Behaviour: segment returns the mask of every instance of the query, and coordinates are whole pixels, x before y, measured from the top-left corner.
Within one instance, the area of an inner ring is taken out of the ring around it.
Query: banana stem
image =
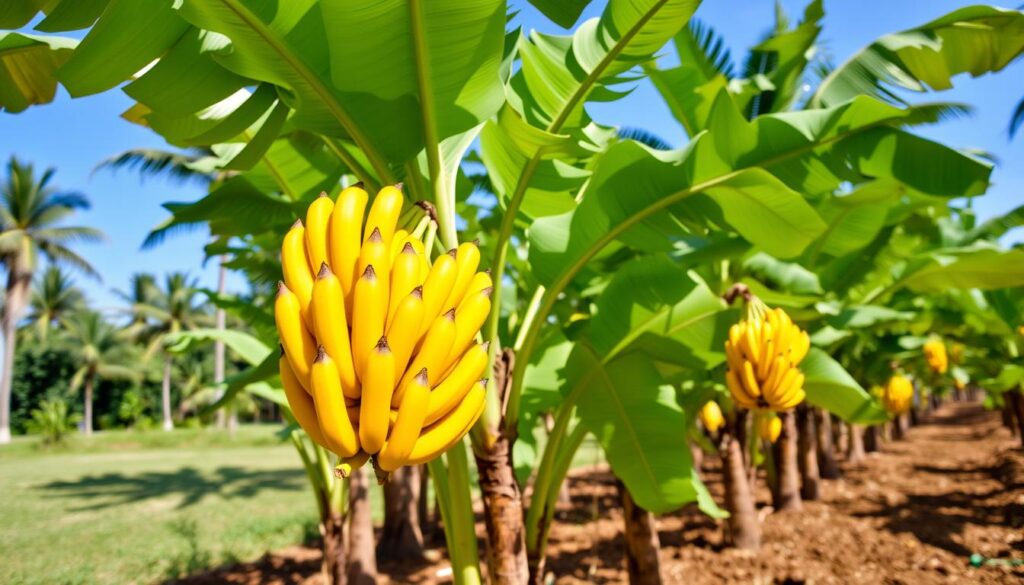
[[[450,528],[452,532],[449,550],[453,552],[453,578],[456,585],[480,585],[482,581],[479,566],[479,561],[472,504],[472,497],[469,486],[470,480],[465,443],[463,439],[447,452],[450,514],[451,524],[446,520],[446,533]]]
[[[297,429],[290,432],[290,438],[298,453],[302,462],[311,486],[315,503],[321,522],[325,520],[329,515],[330,505],[323,483],[318,471],[317,463],[312,459],[307,451],[303,442],[301,432]]]
[[[451,515],[451,494],[448,479],[448,473],[442,458],[438,457],[427,464],[429,469],[430,477],[433,482],[436,495],[436,500],[444,527],[444,533],[446,541],[446,545],[453,567],[457,565],[458,551],[453,544],[453,531],[450,527],[454,525]]]
[[[526,536],[528,553],[532,554],[540,550],[544,537],[541,520],[546,514],[547,503],[551,490],[556,492],[561,482],[556,480],[555,467],[567,433],[568,426],[573,416],[577,402],[585,385],[577,384],[561,404],[537,469],[533,492],[526,517]]]
[[[567,476],[568,471],[574,458],[588,432],[582,424],[577,424],[564,442],[564,448],[557,458],[553,467],[552,474],[553,482],[547,493],[543,508],[544,512],[538,532],[539,540],[535,549],[537,558],[542,559],[546,556],[546,549],[558,497],[560,489]]]

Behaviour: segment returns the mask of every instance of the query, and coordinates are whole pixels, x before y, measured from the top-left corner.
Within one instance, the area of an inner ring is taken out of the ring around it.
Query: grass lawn
[[[233,439],[219,431],[204,429],[178,429],[171,433],[115,431],[98,433],[90,439],[75,435],[60,448],[41,448],[37,437],[16,437],[14,443],[0,448],[0,584],[29,584],[151,583],[229,562],[254,560],[265,552],[310,540],[318,535],[316,510],[295,448],[275,437],[280,425],[242,426]],[[574,465],[590,465],[603,460],[598,445],[589,439],[577,455]],[[383,512],[381,490],[370,490],[375,519],[380,522]]]
[[[76,436],[68,447],[48,450],[38,448],[36,439],[23,438],[0,450],[0,583],[147,583],[236,559],[251,560],[264,552],[300,542],[316,531],[316,514],[299,459],[290,443],[281,443],[274,435],[280,426],[244,426],[233,440],[216,431],[192,430],[100,433],[89,441]]]

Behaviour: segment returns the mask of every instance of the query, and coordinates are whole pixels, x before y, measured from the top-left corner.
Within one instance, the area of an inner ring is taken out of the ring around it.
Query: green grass
[[[193,430],[101,433],[89,440],[77,436],[67,447],[40,450],[37,439],[21,439],[0,451],[0,583],[146,583],[230,561],[255,559],[266,551],[297,543],[316,533],[316,513],[299,459],[290,443],[281,443],[274,435],[280,426],[244,426],[233,440],[216,431]]]
[[[17,437],[14,443],[0,448],[0,584],[36,584],[149,583],[230,562],[254,560],[266,552],[310,540],[317,535],[317,518],[309,486],[294,448],[277,437],[280,425],[250,425],[241,427],[234,438],[210,429],[178,429],[171,433],[118,431],[102,432],[89,439],[74,435],[65,446],[42,448],[37,437]],[[590,465],[604,460],[597,444],[589,438],[576,455],[574,466]],[[381,491],[374,487],[370,495],[376,521],[381,521],[383,510]],[[472,491],[476,495],[475,468],[471,463]]]

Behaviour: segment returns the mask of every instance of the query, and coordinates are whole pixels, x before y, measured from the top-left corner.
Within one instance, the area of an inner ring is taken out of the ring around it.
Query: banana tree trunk
[[[503,429],[503,420],[499,420],[498,424],[486,431],[494,439],[482,444],[476,444],[474,450],[478,473],[478,482],[484,507],[484,517],[487,536],[486,558],[490,582],[494,585],[520,585],[528,582],[529,576],[522,495],[515,476],[512,460],[512,441]],[[499,354],[493,367],[495,387],[499,390],[499,396],[506,396],[514,363],[514,353],[509,348]]]
[[[1024,398],[1019,387],[1007,393],[1007,397],[1011,400],[1012,411],[1016,420],[1018,435],[1022,446],[1024,446]]]
[[[377,578],[377,570],[371,507],[369,500],[369,479],[367,469],[364,467],[351,473],[349,488],[349,538],[347,572],[347,577],[349,585],[375,585]],[[344,558],[340,564],[345,567]]]
[[[862,438],[863,436],[864,449],[866,453],[876,452],[880,449],[879,442],[879,429],[878,425],[871,425],[863,429]]]
[[[725,506],[730,515],[727,521],[729,543],[734,547],[744,550],[756,551],[760,545],[760,529],[752,490],[750,486],[743,454],[743,443],[732,429],[723,433],[722,442],[723,477],[725,489]],[[734,421],[731,426],[738,426]]]
[[[616,483],[623,508],[627,569],[630,585],[660,585],[662,581],[659,556],[660,542],[656,527],[656,521],[653,514],[637,505],[625,485],[617,478]]]
[[[798,443],[799,453],[798,457],[801,477],[801,496],[802,500],[814,501],[820,499],[820,477],[817,460],[814,418],[807,405],[800,405],[797,410]]]
[[[91,436],[93,432],[93,386],[94,382],[92,374],[87,374],[84,383],[84,425],[83,427],[85,436]]]
[[[163,427],[163,431],[170,431],[174,428],[172,416],[170,390],[172,367],[172,358],[168,355],[165,359],[164,366],[161,397],[162,401]]]
[[[392,473],[388,482],[384,484],[384,523],[382,535],[378,545],[381,555],[404,561],[422,559],[424,555],[423,536],[420,527],[419,507],[421,483],[420,482],[420,466],[403,466]]]
[[[22,271],[16,259],[10,260],[5,300],[0,318],[3,340],[3,369],[0,378],[0,444],[6,444],[11,442],[10,421],[11,391],[13,377],[13,368],[16,349],[16,329],[26,307],[32,274]]]
[[[322,572],[330,585],[346,585],[347,580],[346,565],[347,551],[346,542],[345,519],[342,514],[332,511],[329,515],[321,520],[321,530],[323,541],[323,551]]]
[[[821,477],[827,479],[837,479],[840,475],[835,456],[835,451],[833,437],[831,416],[828,412],[820,408],[815,408],[814,412],[817,434],[817,444],[818,464]]]
[[[790,411],[778,414],[782,422],[782,430],[774,447],[777,481],[777,485],[773,491],[773,505],[776,511],[797,511],[802,509],[798,459],[798,436],[794,412]]]
[[[491,582],[495,585],[519,585],[527,582],[529,576],[524,533],[522,496],[512,468],[511,443],[503,432],[486,453],[474,452],[479,475],[478,481],[484,506],[484,517],[487,534],[487,563]]]
[[[848,463],[857,465],[862,463],[865,458],[865,450],[864,443],[863,428],[857,425],[848,422],[848,442],[847,459]]]

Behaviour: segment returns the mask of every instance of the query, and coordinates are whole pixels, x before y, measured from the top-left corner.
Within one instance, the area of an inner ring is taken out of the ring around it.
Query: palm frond
[[[1016,133],[1023,124],[1024,126],[1024,97],[1018,103],[1012,115],[1008,130],[1009,137],[1013,139]]]
[[[676,43],[682,59],[684,55],[692,56],[695,62],[691,63],[682,62],[682,65],[693,65],[699,67],[704,73],[705,77],[709,79],[718,74],[724,75],[728,80],[734,76],[732,57],[723,37],[719,34],[709,25],[696,19],[691,19],[686,27],[676,36]]]
[[[654,134],[644,129],[628,127],[618,129],[617,134],[620,139],[629,140],[633,140],[656,150],[671,150],[673,147],[666,141]]]
[[[957,102],[935,102],[915,104],[908,106],[909,116],[901,121],[906,126],[925,125],[967,118],[973,115],[975,110],[971,105]]]
[[[206,185],[214,178],[208,173],[196,169],[193,165],[201,158],[202,154],[183,153],[166,151],[155,149],[130,149],[103,161],[96,166],[94,172],[107,168],[114,170],[125,168],[130,170],[137,171],[141,178],[162,176],[178,182],[197,181]]]

